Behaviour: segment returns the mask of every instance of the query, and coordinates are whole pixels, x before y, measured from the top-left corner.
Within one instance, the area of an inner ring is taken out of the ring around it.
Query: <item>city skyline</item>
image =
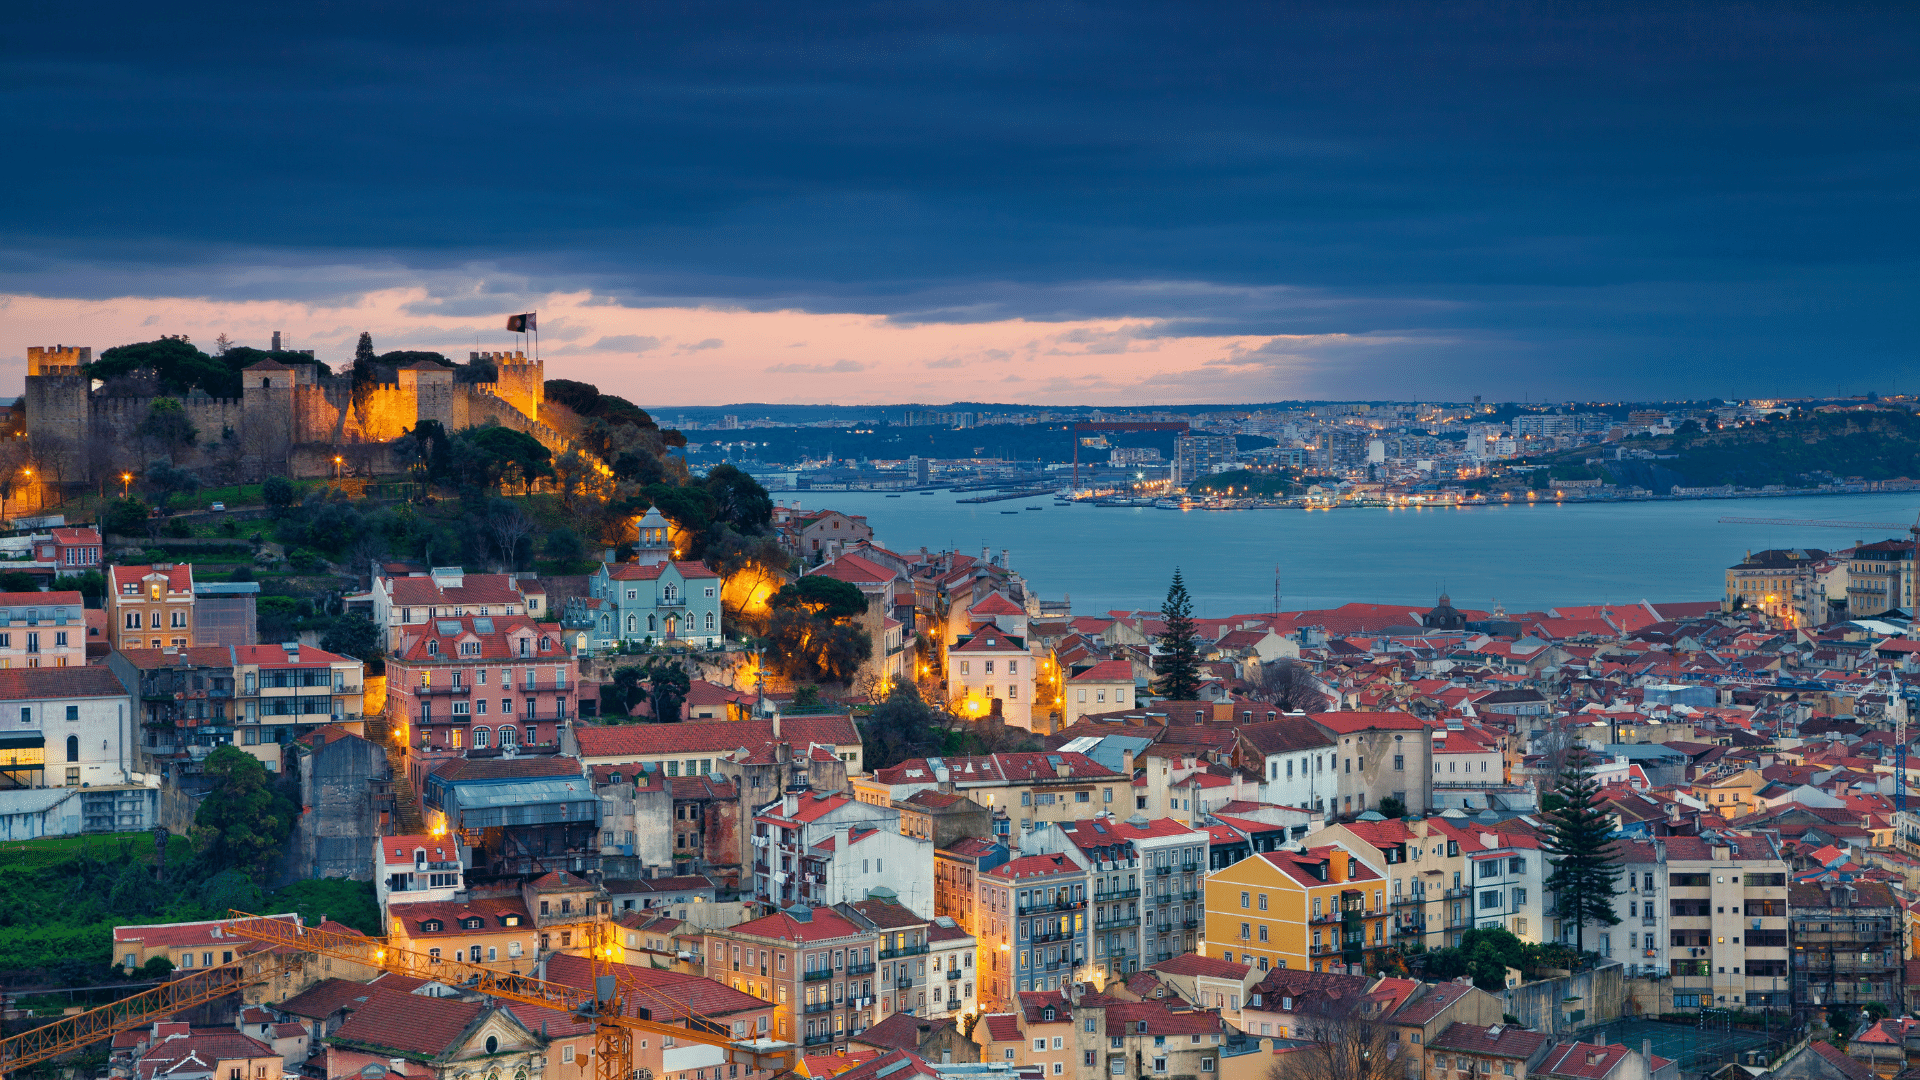
[[[34,51],[9,57],[5,130],[19,158],[0,225],[0,379],[12,383],[27,345],[63,342],[102,348],[170,333],[264,345],[274,329],[338,362],[366,330],[381,348],[505,349],[504,315],[536,309],[553,369],[650,405],[977,400],[1093,405],[1363,398],[1645,400],[1893,392],[1910,361],[1912,98],[1904,83],[1916,14],[1897,6],[1660,9],[1552,6],[1108,8],[598,10],[557,17],[503,4],[449,20],[418,11],[346,7],[246,17],[212,4],[188,24],[130,7],[104,21],[49,7],[20,16]]]

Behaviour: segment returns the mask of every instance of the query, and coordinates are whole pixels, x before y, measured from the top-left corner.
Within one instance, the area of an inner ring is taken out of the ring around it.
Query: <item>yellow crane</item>
[[[509,1002],[533,1005],[568,1013],[595,1026],[595,1080],[636,1080],[632,1059],[632,1032],[641,1031],[723,1048],[730,1063],[779,1072],[787,1067],[789,1054],[776,1042],[732,1040],[727,1026],[697,1013],[689,1004],[645,986],[621,987],[611,969],[607,924],[594,924],[591,930],[594,988],[589,990],[496,970],[477,963],[446,959],[394,947],[382,939],[264,919],[235,911],[228,932],[266,945],[331,956],[385,971],[435,981]],[[652,1019],[653,1010],[685,1015],[684,1022],[672,1023]]]
[[[180,1012],[278,977],[284,966],[282,959],[253,955],[224,966],[204,970],[160,984],[142,993],[0,1040],[0,1073],[9,1076],[24,1068],[65,1055],[118,1034],[170,1018]]]

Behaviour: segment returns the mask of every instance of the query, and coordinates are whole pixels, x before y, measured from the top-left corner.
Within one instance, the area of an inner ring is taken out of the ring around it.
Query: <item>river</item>
[[[947,491],[890,498],[879,492],[772,492],[776,499],[867,516],[878,544],[905,553],[919,548],[1009,551],[1011,564],[1045,600],[1070,597],[1075,614],[1159,607],[1176,564],[1184,574],[1198,616],[1271,610],[1276,565],[1280,575],[1283,610],[1322,608],[1355,601],[1429,606],[1444,587],[1457,607],[1491,609],[1497,601],[1511,613],[1569,604],[1718,600],[1723,595],[1723,571],[1750,550],[1774,547],[1838,548],[1907,534],[1903,531],[1718,524],[1722,516],[1911,522],[1920,499],[1911,494],[1405,509],[1193,511],[1056,505],[1050,497],[963,506]]]

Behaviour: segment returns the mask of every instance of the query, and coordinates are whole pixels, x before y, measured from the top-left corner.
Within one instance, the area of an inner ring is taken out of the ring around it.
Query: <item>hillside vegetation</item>
[[[1671,436],[1627,440],[1621,446],[1648,450],[1663,457],[1656,462],[1629,459],[1592,461],[1596,448],[1585,447],[1538,459],[1551,465],[1555,479],[1575,479],[1583,464],[1591,461],[1594,472],[1616,483],[1649,485],[1650,473],[1668,484],[1697,487],[1728,485],[1755,487],[1774,485],[1800,486],[1835,479],[1885,480],[1920,477],[1920,417],[1898,412],[1815,413],[1722,430],[1684,429]]]

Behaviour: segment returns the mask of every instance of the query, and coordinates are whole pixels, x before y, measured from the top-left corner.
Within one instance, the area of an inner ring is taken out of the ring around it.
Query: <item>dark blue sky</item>
[[[1638,397],[1886,390],[1913,367],[1920,18],[1912,4],[831,4],[463,4],[175,5],[14,2],[4,25],[0,128],[10,159],[0,181],[0,293],[339,301],[391,284],[424,284],[423,311],[450,317],[505,311],[553,290],[582,290],[634,308],[696,303],[880,314],[911,323],[1154,317],[1166,335],[1348,334],[1404,340],[1329,359],[1318,388],[1331,395],[1381,397],[1398,393]]]

